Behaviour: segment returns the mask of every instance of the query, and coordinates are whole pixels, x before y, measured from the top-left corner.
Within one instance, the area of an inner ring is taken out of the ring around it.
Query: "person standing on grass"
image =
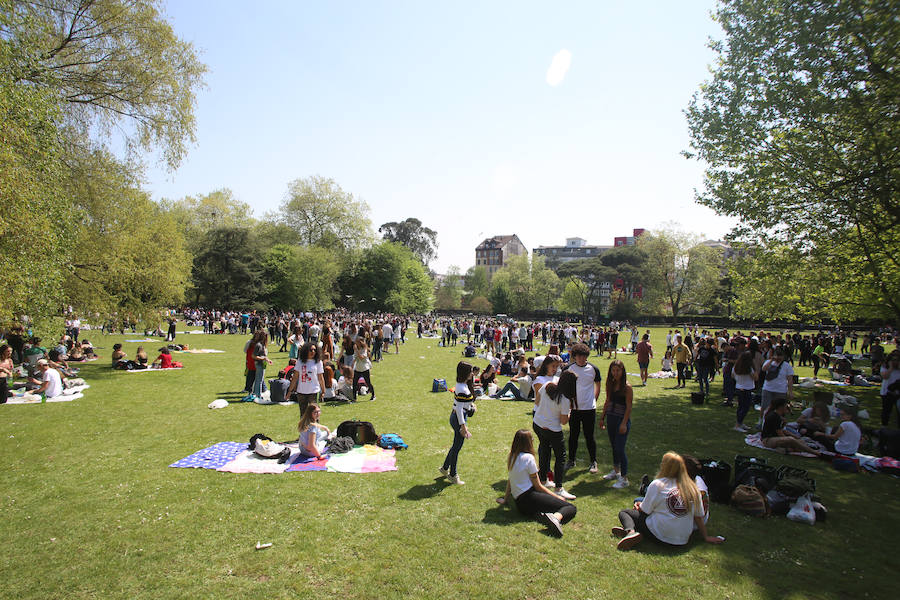
[[[633,509],[619,511],[620,527],[613,527],[612,533],[622,538],[617,545],[618,550],[629,550],[646,538],[663,545],[686,546],[695,527],[707,543],[721,544],[725,538],[708,535],[705,523],[703,502],[696,484],[692,479],[681,456],[673,452],[667,452],[662,459],[657,477],[649,484],[644,500],[634,502]]]
[[[683,343],[681,334],[676,334],[675,339],[675,345],[673,349],[673,357],[674,355],[677,371],[677,381],[676,388],[680,387],[682,388],[686,387],[687,370],[692,358],[692,354],[690,349],[687,345]]]
[[[699,392],[705,396],[709,396],[709,385],[710,379],[715,363],[715,353],[713,349],[709,347],[707,338],[701,338],[695,348],[695,356],[694,360],[697,370],[697,377],[699,384]]]
[[[287,397],[298,402],[301,415],[304,414],[308,405],[317,401],[319,394],[325,389],[324,374],[324,367],[318,345],[308,342],[301,347],[297,363],[291,373],[291,381],[287,393]]]
[[[640,376],[642,381],[642,385],[645,386],[648,378],[648,369],[650,361],[653,357],[653,353],[652,346],[649,342],[649,334],[644,334],[641,341],[636,345],[635,350],[640,371]]]
[[[562,426],[568,423],[570,411],[577,395],[577,377],[574,373],[566,372],[561,375],[557,383],[552,382],[542,386],[536,396],[536,409],[533,419],[533,429],[539,440],[538,454],[539,464],[539,475],[542,482],[547,481],[550,468],[551,451],[555,457],[553,476],[556,495],[566,500],[572,500],[576,498],[563,488],[566,466],[566,453]]]
[[[900,350],[895,349],[888,357],[885,365],[881,367],[880,372],[882,379],[880,390],[880,394],[882,401],[881,424],[886,427],[889,423],[891,415],[898,400],[898,394],[891,389],[900,379]],[[898,423],[900,423],[900,414],[898,414]]]
[[[272,364],[272,360],[268,358],[267,346],[269,337],[263,329],[261,335],[256,344],[254,345],[253,350],[255,365],[255,370],[253,386],[251,392],[255,399],[262,397],[262,392],[264,388],[265,375],[265,371],[267,364]]]
[[[762,390],[761,414],[760,423],[761,424],[770,405],[777,398],[786,398],[787,402],[793,401],[793,380],[794,372],[792,366],[786,362],[783,349],[780,345],[775,350],[772,358],[764,362],[760,370],[760,374],[764,379]]]
[[[536,519],[547,527],[557,537],[563,537],[562,525],[574,518],[578,509],[542,484],[539,478],[533,443],[532,433],[526,429],[520,429],[515,433],[510,452],[507,459],[508,478],[505,495],[497,499],[497,504],[508,505],[513,498],[519,512],[524,516]]]
[[[736,415],[736,424],[733,429],[739,432],[745,433],[749,430],[744,424],[744,420],[752,405],[752,395],[756,385],[756,381],[758,374],[753,367],[753,358],[751,352],[744,350],[739,356],[733,368],[733,374],[738,401],[738,405]]]
[[[459,476],[457,470],[458,456],[465,440],[471,437],[467,424],[467,419],[475,414],[476,410],[475,397],[473,391],[473,366],[465,361],[460,361],[457,366],[456,384],[454,388],[454,402],[449,421],[454,435],[452,444],[439,471],[443,475],[447,477],[450,483],[460,485],[465,483]]]
[[[372,363],[368,356],[368,348],[365,340],[362,336],[355,341],[354,362],[354,388],[354,402],[360,390],[360,385],[359,380],[362,379],[365,383],[371,396],[371,401],[375,401],[376,398],[373,385],[371,381],[371,371]]]
[[[571,412],[569,422],[570,431],[568,447],[569,455],[569,461],[566,466],[567,471],[575,466],[575,460],[580,432],[583,427],[590,462],[589,473],[597,473],[596,446],[594,430],[597,417],[596,412],[596,402],[601,392],[601,383],[602,379],[599,369],[595,366],[587,362],[590,354],[590,348],[583,344],[577,344],[572,347],[570,354],[574,362],[568,366],[566,370],[575,374],[577,378],[577,393],[576,406]]]
[[[631,386],[627,381],[625,367],[622,361],[616,359],[610,364],[606,383],[606,401],[599,422],[601,429],[606,426],[613,456],[613,469],[602,478],[606,480],[616,480],[612,487],[619,489],[627,487],[629,483],[627,478],[628,464],[625,448],[631,424],[630,420],[633,400],[633,391]]]

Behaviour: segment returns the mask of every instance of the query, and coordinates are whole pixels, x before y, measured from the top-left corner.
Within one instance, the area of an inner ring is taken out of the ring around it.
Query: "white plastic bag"
[[[787,518],[793,521],[814,525],[815,523],[815,511],[811,500],[808,494],[804,494],[798,498],[787,514]]]

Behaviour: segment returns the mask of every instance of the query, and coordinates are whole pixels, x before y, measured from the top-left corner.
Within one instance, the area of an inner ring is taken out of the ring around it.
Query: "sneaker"
[[[596,462],[592,462],[589,469],[589,473],[594,474],[596,474],[598,471],[597,463]]]
[[[439,468],[439,472],[445,477],[449,475],[449,470],[445,468],[443,466]]]
[[[568,492],[562,487],[555,488],[555,493],[559,496],[566,500],[572,500],[576,499],[576,496]]]
[[[252,394],[246,396],[241,399],[241,402],[253,402],[256,400],[256,396]]]
[[[568,470],[569,470],[575,467],[576,466],[576,462],[573,460],[566,462],[565,469]]]
[[[546,525],[553,535],[560,538],[563,536],[562,526],[558,519],[551,513],[539,513],[538,519],[542,524]]]
[[[548,485],[548,481],[544,479],[543,478],[540,482],[542,486],[547,487]]]
[[[612,486],[613,488],[620,489],[625,488],[629,486],[629,482],[627,477],[620,476]]]
[[[615,470],[611,470],[611,471],[603,476],[602,479],[607,481],[616,479],[620,476],[619,475]]]
[[[621,538],[625,537],[628,533],[629,532],[622,527],[613,527],[611,530],[612,535]]]
[[[457,475],[452,477],[448,477],[448,481],[452,484],[459,485],[463,485],[466,483],[460,479],[459,475]]]
[[[745,433],[749,430],[749,429],[742,425],[734,425],[733,430],[738,432]]]
[[[625,551],[629,550],[639,543],[643,539],[641,534],[636,531],[631,531],[620,540],[617,545],[617,549]]]

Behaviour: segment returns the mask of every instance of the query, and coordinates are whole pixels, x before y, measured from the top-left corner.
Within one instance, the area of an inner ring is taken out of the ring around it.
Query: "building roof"
[[[495,242],[498,246],[503,246],[510,242],[514,237],[521,244],[524,246],[515,233],[510,235],[504,235],[494,236],[486,239],[480,244],[475,249],[484,249],[489,242]]]

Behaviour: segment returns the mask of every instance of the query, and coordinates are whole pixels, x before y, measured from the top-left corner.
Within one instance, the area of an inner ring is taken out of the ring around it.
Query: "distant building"
[[[636,239],[646,231],[642,228],[633,229],[633,236],[622,236],[614,238],[614,246],[617,247],[634,245]]]
[[[566,244],[563,246],[540,246],[533,249],[533,255],[544,256],[546,265],[554,270],[561,264],[573,260],[587,258],[593,258],[612,248],[612,246],[587,245],[586,240],[578,237],[566,238]]]
[[[476,247],[476,259],[475,266],[485,266],[489,279],[498,270],[503,267],[511,256],[518,256],[527,255],[527,249],[516,234],[490,237],[486,239]]]

